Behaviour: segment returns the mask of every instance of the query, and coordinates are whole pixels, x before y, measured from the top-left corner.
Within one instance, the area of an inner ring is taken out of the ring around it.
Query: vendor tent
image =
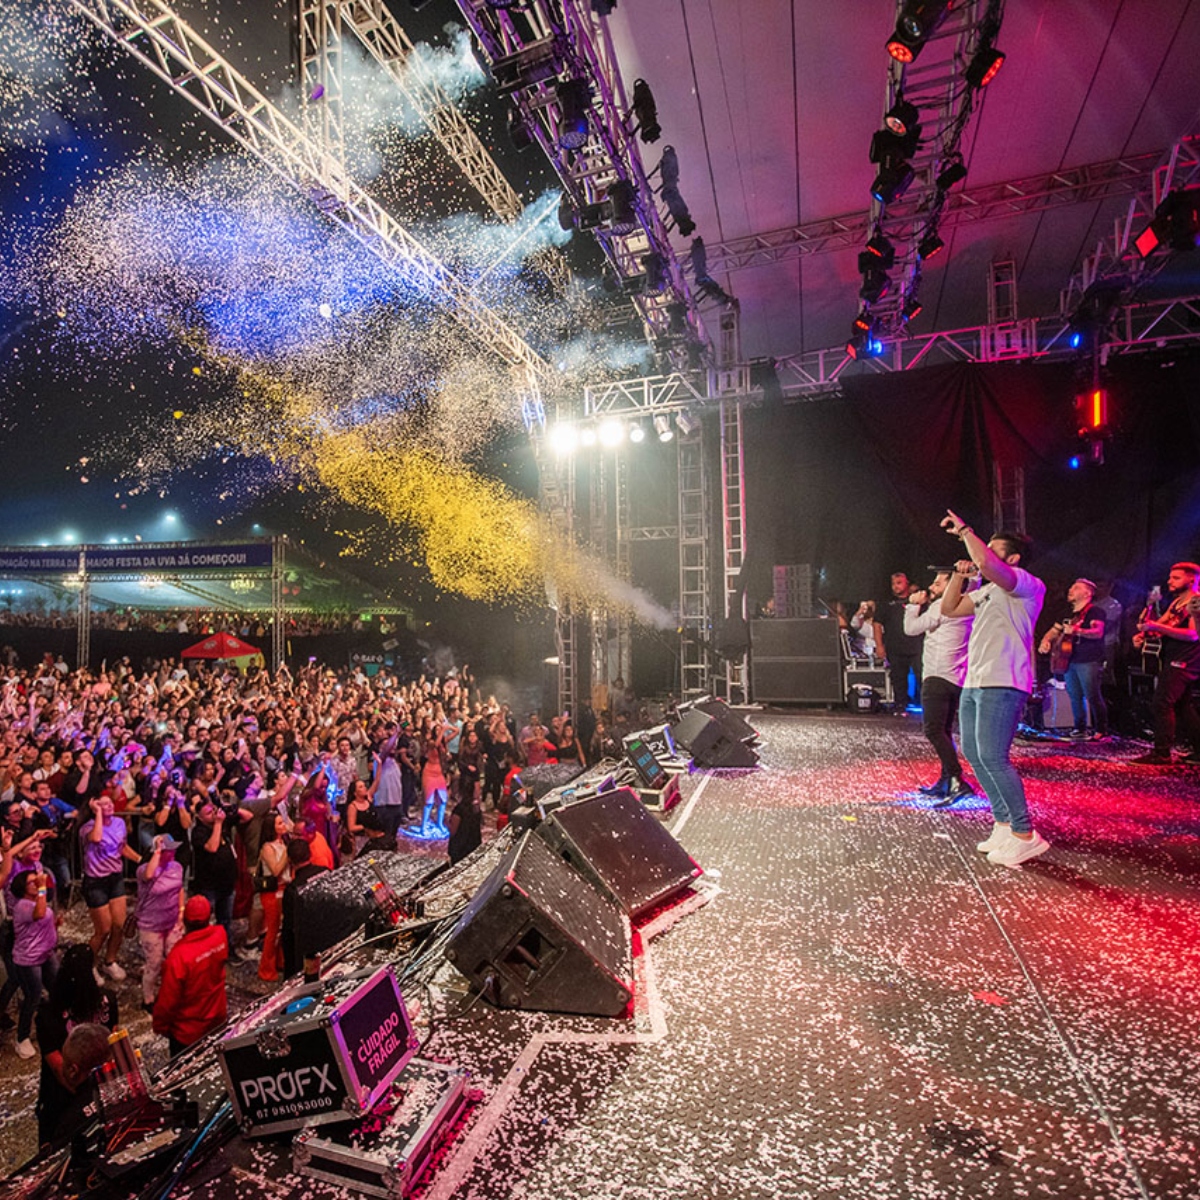
[[[183,650],[180,655],[185,659],[192,658],[231,661],[243,669],[251,665],[263,666],[264,660],[262,652],[256,647],[226,632],[219,632]]]

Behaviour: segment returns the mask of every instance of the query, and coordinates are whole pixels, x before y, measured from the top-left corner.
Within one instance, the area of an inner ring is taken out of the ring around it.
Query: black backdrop
[[[1114,433],[1103,464],[1071,469],[1067,462],[1077,451],[1073,405],[1079,368],[1069,363],[962,364],[848,379],[839,398],[759,408],[746,412],[745,450],[749,550],[748,587],[753,602],[770,594],[772,564],[811,563],[821,571],[818,594],[851,602],[887,592],[889,573],[900,569],[923,581],[928,564],[950,560],[957,545],[937,528],[946,507],[952,507],[981,531],[992,529],[991,478],[993,461],[1025,468],[1027,525],[1035,546],[1032,565],[1047,581],[1067,582],[1077,574],[1117,579],[1120,599],[1131,598],[1162,577],[1172,561],[1200,556],[1200,356],[1158,353],[1111,359],[1104,372]]]

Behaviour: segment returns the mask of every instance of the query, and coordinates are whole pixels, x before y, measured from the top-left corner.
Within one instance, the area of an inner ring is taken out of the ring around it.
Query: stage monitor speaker
[[[401,900],[445,867],[443,862],[413,855],[384,852],[357,859],[335,870],[319,874],[302,887],[297,896],[297,922],[302,950],[306,954],[320,953],[341,941],[363,926],[378,909],[370,891],[379,878],[372,863],[377,864],[392,891]]]
[[[450,937],[445,956],[477,987],[504,1008],[614,1017],[624,1013],[633,994],[630,928],[627,917],[538,837],[527,833],[508,853],[471,900]]]
[[[676,743],[685,747],[697,764],[702,767],[714,767],[737,768],[754,766],[759,760],[754,750],[726,732],[722,725],[698,707],[693,707],[684,714],[678,723],[671,728],[671,733]]]
[[[536,801],[551,792],[567,785],[577,778],[586,769],[578,763],[548,763],[525,767],[520,772],[520,779],[531,800]]]
[[[745,743],[751,743],[758,739],[758,733],[741,715],[733,711],[723,700],[713,698],[697,701],[695,707],[719,722],[727,734]]]
[[[538,827],[536,832],[559,856],[620,907],[629,917],[636,917],[693,882],[703,871],[652,813],[648,811],[635,791],[625,787],[563,806]]]

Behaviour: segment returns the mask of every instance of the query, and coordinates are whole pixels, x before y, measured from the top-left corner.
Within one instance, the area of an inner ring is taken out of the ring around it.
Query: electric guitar
[[[1187,607],[1190,596],[1185,595],[1174,599],[1160,616],[1161,590],[1157,585],[1149,593],[1146,606],[1140,618],[1139,623],[1149,620],[1157,621],[1181,629],[1187,622],[1189,618]],[[1141,646],[1142,670],[1148,674],[1158,674],[1161,664],[1163,643],[1162,635],[1154,633],[1143,633]]]

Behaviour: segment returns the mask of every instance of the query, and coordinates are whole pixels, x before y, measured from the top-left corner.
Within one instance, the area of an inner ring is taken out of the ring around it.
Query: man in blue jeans
[[[1010,749],[1022,713],[1034,686],[1034,628],[1045,597],[1045,584],[1018,565],[1030,544],[1021,533],[1000,532],[986,542],[949,509],[941,527],[960,539],[969,558],[958,562],[942,599],[942,613],[948,617],[975,616],[967,648],[968,663],[959,712],[962,748],[988,796],[994,819],[993,833],[976,847],[992,862],[1013,868],[1045,852],[1050,844],[1031,827],[1022,781],[1010,759]],[[979,574],[985,582],[978,590],[964,593],[965,580]]]

